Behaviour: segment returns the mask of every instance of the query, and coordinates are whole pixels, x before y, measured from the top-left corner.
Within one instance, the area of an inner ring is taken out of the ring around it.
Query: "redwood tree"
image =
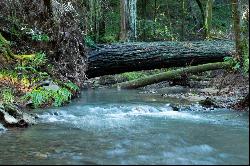
[[[136,38],[136,6],[137,0],[121,0],[120,2],[121,6],[120,4],[121,23],[120,40],[123,41],[134,41]]]

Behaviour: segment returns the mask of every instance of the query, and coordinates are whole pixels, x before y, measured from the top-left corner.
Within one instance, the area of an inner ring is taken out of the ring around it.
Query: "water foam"
[[[83,105],[85,106],[77,105],[58,109],[54,109],[49,112],[43,114],[38,116],[41,122],[46,123],[66,123],[74,126],[78,128],[84,128],[88,127],[91,128],[109,128],[122,127],[134,125],[142,122],[144,118],[164,118],[164,120],[170,119],[177,120],[181,120],[190,121],[196,123],[207,123],[219,125],[221,124],[224,125],[226,124],[231,125],[237,125],[231,120],[223,115],[228,113],[224,111],[212,110],[208,111],[200,106],[198,105],[193,105],[189,107],[180,107],[178,111],[173,110],[173,108],[170,104],[160,105],[136,104],[104,104],[102,105]],[[213,116],[215,112],[217,116]]]
[[[174,119],[178,119],[195,120],[205,120],[204,118],[198,115],[195,115],[191,113],[187,112],[182,112],[184,111],[178,112],[180,111],[174,111],[172,107],[168,104],[165,105],[160,107],[156,107],[147,105],[139,105],[127,107],[127,110],[130,110],[126,112],[112,113],[108,115],[115,117],[127,117],[127,118],[135,116],[142,116],[157,117],[161,117]]]
[[[152,118],[156,117],[160,118],[181,119],[195,121],[203,121],[207,119],[199,115],[195,115],[189,112],[181,111],[174,111],[172,107],[168,104],[161,106],[156,106],[137,104],[124,105],[112,104],[107,105],[99,106],[88,105],[81,108],[78,107],[77,109],[59,110],[53,110],[49,113],[45,113],[38,116],[41,122],[48,123],[66,123],[74,125],[78,128],[89,127],[93,126],[97,128],[98,127],[105,128],[124,126],[135,124],[135,117],[138,122],[140,117],[152,117]]]

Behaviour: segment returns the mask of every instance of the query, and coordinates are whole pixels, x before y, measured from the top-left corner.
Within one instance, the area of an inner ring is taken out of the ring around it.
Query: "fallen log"
[[[156,83],[164,81],[171,79],[175,79],[180,78],[184,75],[189,74],[193,74],[197,73],[211,70],[224,69],[228,69],[233,66],[228,62],[215,62],[217,63],[212,63],[204,64],[196,66],[191,66],[174,70],[169,71],[154,75],[143,78],[125,82],[119,83],[113,86],[116,87],[124,89],[133,89]]]
[[[234,47],[234,41],[201,41],[179,42],[152,42],[148,43],[144,42],[138,43],[119,43],[107,45],[98,45],[98,49],[93,50],[88,52],[87,59],[88,57],[88,68],[86,73],[88,78],[91,78],[104,75],[116,74],[124,72],[157,69],[161,68],[178,67],[182,67],[192,65],[202,64],[214,62],[219,62],[223,61],[223,57],[230,56],[235,52]]]

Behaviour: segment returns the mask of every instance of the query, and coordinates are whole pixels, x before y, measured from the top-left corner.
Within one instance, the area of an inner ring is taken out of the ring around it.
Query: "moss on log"
[[[191,73],[193,74],[206,71],[212,70],[223,69],[227,69],[231,67],[231,65],[227,62],[215,62],[217,63],[212,63],[204,64],[196,66],[192,66],[178,69],[169,71],[154,75],[143,78],[125,82],[114,85],[114,87],[118,87],[124,89],[133,89],[156,83],[164,81],[171,79],[181,78],[182,76],[188,74],[186,73]]]

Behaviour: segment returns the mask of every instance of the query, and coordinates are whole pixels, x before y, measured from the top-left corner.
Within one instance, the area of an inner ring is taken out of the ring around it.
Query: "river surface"
[[[185,101],[146,94],[135,90],[128,91],[106,90],[90,90],[82,92],[82,97],[74,101],[65,107],[42,110],[35,110],[39,118],[39,123],[26,129],[11,129],[4,131],[2,126],[0,126],[0,164],[249,164],[249,112],[236,112],[231,110],[221,109],[208,110],[197,105],[191,105]],[[170,104],[183,105],[179,111],[174,111]]]

